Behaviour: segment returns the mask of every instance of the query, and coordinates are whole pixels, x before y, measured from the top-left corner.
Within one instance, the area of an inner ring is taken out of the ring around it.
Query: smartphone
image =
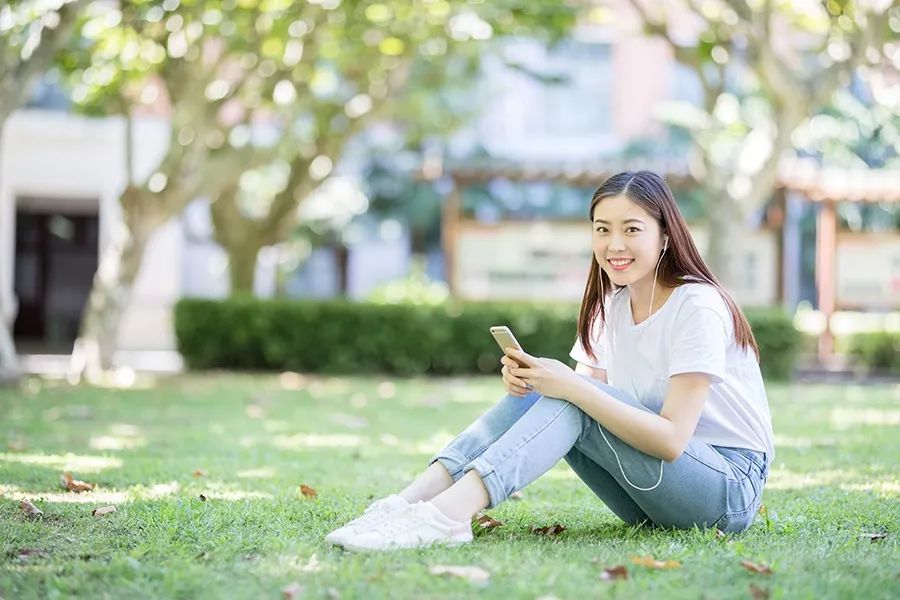
[[[522,351],[522,348],[509,328],[505,326],[490,326],[490,332],[505,355],[505,348],[511,347]],[[520,361],[515,361],[521,366],[525,366]]]

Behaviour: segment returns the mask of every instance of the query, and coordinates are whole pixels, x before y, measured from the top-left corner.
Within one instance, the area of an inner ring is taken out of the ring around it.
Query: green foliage
[[[179,350],[190,368],[282,369],[326,373],[452,374],[497,373],[501,353],[488,332],[491,325],[508,325],[524,348],[531,354],[567,361],[576,333],[577,308],[566,304],[450,303],[439,305],[391,304],[384,305],[343,301],[261,300],[245,297],[219,301],[183,298],[175,308],[175,327]],[[789,378],[800,340],[787,315],[776,311],[749,312],[748,316],[760,345],[763,375],[771,379]]]
[[[794,328],[790,315],[779,309],[754,309],[745,311],[760,350],[762,371],[765,378],[771,380],[785,380],[790,378],[797,357],[801,349],[803,335]]]
[[[379,304],[398,304],[402,303],[420,305],[424,304],[433,305],[439,305],[445,303],[449,297],[449,288],[445,282],[432,280],[428,277],[423,264],[419,261],[408,276],[402,279],[391,281],[375,289],[369,296],[369,301]]]
[[[900,374],[900,333],[892,332],[873,332],[869,333],[856,334],[850,338],[849,353],[862,365],[871,370],[884,370],[890,373]]]

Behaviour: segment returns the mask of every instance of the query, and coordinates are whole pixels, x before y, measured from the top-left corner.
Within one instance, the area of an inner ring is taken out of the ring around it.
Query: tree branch
[[[0,84],[0,124],[2,124],[11,113],[25,103],[35,83],[45,72],[56,54],[69,39],[80,11],[88,4],[88,0],[72,0],[58,9],[59,22],[55,28],[41,27],[40,40],[32,53],[26,60],[16,53],[11,74],[5,74]],[[5,48],[4,53],[15,54],[10,48]]]

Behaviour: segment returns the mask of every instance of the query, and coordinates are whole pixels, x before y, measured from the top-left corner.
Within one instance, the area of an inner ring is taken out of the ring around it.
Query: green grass
[[[764,498],[769,513],[744,534],[720,538],[708,531],[666,531],[625,527],[562,462],[523,492],[523,500],[507,502],[489,513],[506,524],[478,534],[474,543],[454,549],[439,548],[370,555],[350,554],[323,544],[323,535],[357,515],[372,499],[402,488],[424,466],[431,455],[495,401],[501,391],[498,379],[394,381],[372,378],[305,378],[298,380],[221,374],[164,379],[147,389],[105,390],[28,380],[18,390],[0,389],[0,598],[105,597],[175,597],[280,598],[282,586],[299,581],[305,598],[542,597],[747,598],[752,584],[778,598],[899,597],[898,543],[900,518],[900,386],[772,386],[769,391],[776,423],[778,454]],[[487,586],[428,572],[431,565],[476,565],[492,573]],[[65,470],[98,486],[94,492],[76,494],[63,490],[58,477]],[[677,570],[652,570],[631,564],[630,557],[647,555],[683,563]],[[627,565],[630,579],[612,583],[598,579],[603,567]],[[529,526],[558,523],[568,529],[553,539],[530,534]],[[28,520],[18,507],[23,496],[45,511],[43,518]],[[770,565],[774,575],[753,574],[739,566],[742,559]],[[91,517],[93,507],[116,504],[118,512],[101,518]],[[297,490],[301,483],[317,489],[317,499],[304,498]],[[887,537],[874,543],[860,534],[886,531]],[[22,549],[40,550],[42,554],[22,558]]]

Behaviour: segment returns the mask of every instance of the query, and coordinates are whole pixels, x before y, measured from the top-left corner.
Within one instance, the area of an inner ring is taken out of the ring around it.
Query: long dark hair
[[[729,293],[723,288],[703,260],[692,238],[669,187],[661,177],[650,171],[628,171],[611,176],[599,187],[592,197],[588,217],[592,223],[595,206],[605,198],[624,195],[642,208],[657,221],[663,233],[669,235],[668,250],[664,255],[659,266],[659,277],[664,286],[673,287],[690,282],[705,283],[716,288],[728,307],[732,317],[735,340],[740,347],[753,350],[758,360],[759,349],[748,321]],[[578,331],[582,346],[590,358],[597,359],[591,346],[590,334],[595,321],[599,318],[602,327],[606,325],[606,312],[605,297],[600,293],[601,289],[608,291],[613,288],[612,282],[593,256],[578,319]]]

